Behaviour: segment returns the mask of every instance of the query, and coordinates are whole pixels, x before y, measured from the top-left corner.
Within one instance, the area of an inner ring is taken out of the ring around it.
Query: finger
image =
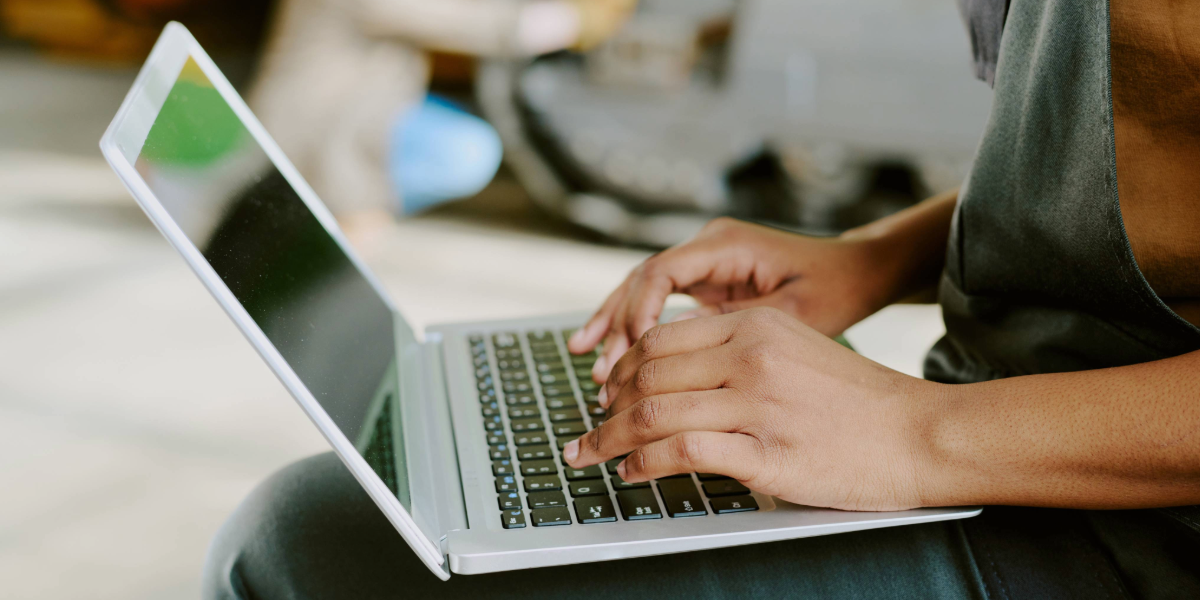
[[[646,481],[681,473],[712,473],[729,476],[743,482],[752,481],[764,465],[758,441],[746,434],[703,431],[688,431],[646,445],[632,452],[617,468],[618,474],[623,480],[633,483]]]
[[[738,261],[722,260],[728,258],[729,249],[718,243],[690,242],[667,250],[647,260],[633,276],[628,290],[624,315],[620,315],[615,319],[614,326],[625,328],[627,339],[636,340],[648,330],[658,324],[666,298],[672,293],[705,283],[711,286],[741,284],[748,280],[749,274],[744,266],[738,266]]]
[[[568,341],[568,350],[574,354],[582,354],[589,351],[597,345],[611,325],[614,314],[620,304],[624,299],[629,283],[628,277],[608,297],[602,305],[583,327],[576,331]]]
[[[694,392],[720,389],[729,379],[730,351],[725,348],[716,348],[648,360],[629,376],[624,385],[618,388],[607,386],[606,406],[609,419],[628,409],[642,399],[651,396],[682,392]]]
[[[610,328],[609,335],[605,340],[599,357],[593,366],[592,373],[593,380],[597,383],[602,384],[606,383],[612,367],[629,348],[630,343],[623,330],[615,327]]]
[[[737,427],[736,412],[729,409],[730,403],[735,401],[736,391],[720,389],[707,391],[664,394],[644,398],[625,411],[607,420],[601,425],[565,446],[562,453],[571,466],[578,468],[600,463],[625,454],[639,447],[685,431],[730,431]]]
[[[612,368],[599,395],[600,404],[607,409],[610,399],[615,399],[619,391],[630,379],[642,363],[652,359],[717,347],[725,343],[732,335],[736,325],[734,319],[719,318],[700,321],[690,321],[660,325],[646,332],[634,345],[630,352],[627,352],[612,364]]]
[[[710,303],[677,315],[671,322],[681,321],[701,317],[722,315],[757,307],[773,307],[793,314],[795,307],[795,300],[791,290],[782,288],[772,293],[761,297],[741,299],[732,299]]]

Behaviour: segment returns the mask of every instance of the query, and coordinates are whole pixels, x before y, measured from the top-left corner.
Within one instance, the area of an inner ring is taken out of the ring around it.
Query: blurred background
[[[990,90],[972,77],[968,39],[952,0],[299,0],[0,0],[0,518],[0,579],[9,598],[195,598],[206,546],[219,524],[260,479],[293,460],[326,449],[320,436],[180,259],[148,222],[100,156],[97,143],[166,21],[179,20],[191,29],[330,207],[416,329],[438,322],[591,310],[648,253],[686,239],[714,216],[729,215],[814,235],[834,235],[957,185],[967,171],[990,106]],[[893,306],[846,334],[861,353],[918,376],[922,354],[943,331],[936,306]]]

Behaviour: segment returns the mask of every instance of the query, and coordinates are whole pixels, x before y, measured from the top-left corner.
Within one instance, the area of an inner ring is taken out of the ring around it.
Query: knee
[[[300,597],[296,590],[315,584],[304,577],[320,577],[329,564],[321,555],[366,529],[386,532],[392,530],[386,520],[337,457],[330,453],[304,459],[281,470],[259,484],[238,507],[217,533],[206,555],[202,584],[203,597],[224,599],[258,597]]]

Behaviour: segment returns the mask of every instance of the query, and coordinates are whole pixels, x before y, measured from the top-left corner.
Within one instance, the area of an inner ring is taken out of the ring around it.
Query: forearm
[[[941,387],[943,394],[922,407],[920,421],[922,504],[929,505],[995,504],[1107,509],[1170,506],[1200,503],[1200,351],[1178,357],[1132,366],[1083,372],[1027,376],[975,384]]]
[[[844,232],[842,238],[849,241],[860,240],[870,243],[879,276],[886,278],[890,292],[887,303],[893,303],[918,292],[936,286],[944,267],[946,250],[952,218],[957,202],[958,190],[954,189],[930,198],[914,206],[864,226]]]
[[[568,47],[576,42],[580,31],[579,13],[574,3],[566,0],[358,0],[362,26],[370,35],[400,38],[423,48],[483,56],[518,56],[550,52]]]

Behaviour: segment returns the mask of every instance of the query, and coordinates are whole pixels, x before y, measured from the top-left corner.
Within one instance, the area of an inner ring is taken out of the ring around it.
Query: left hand
[[[907,376],[861,357],[775,308],[758,308],[725,315],[694,319],[653,327],[617,362],[599,397],[610,413],[606,422],[564,448],[564,457],[575,468],[596,464],[630,453],[617,470],[626,481],[639,482],[679,473],[706,472],[731,476],[753,490],[799,504],[851,510],[897,510],[922,506],[921,481],[928,463],[922,424],[940,395],[941,385]]]

